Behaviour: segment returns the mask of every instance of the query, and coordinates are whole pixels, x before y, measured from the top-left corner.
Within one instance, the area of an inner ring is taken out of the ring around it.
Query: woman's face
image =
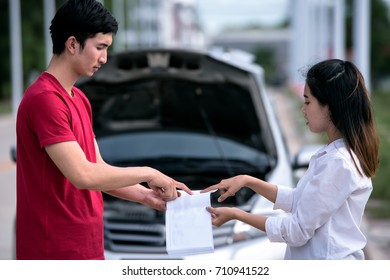
[[[313,133],[329,132],[330,127],[332,123],[330,119],[330,114],[329,110],[328,105],[321,105],[317,99],[311,94],[309,87],[305,84],[304,93],[304,104],[301,110],[307,122],[306,124]]]

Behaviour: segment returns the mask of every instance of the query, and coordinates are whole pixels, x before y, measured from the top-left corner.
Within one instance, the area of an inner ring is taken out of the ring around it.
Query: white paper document
[[[181,196],[174,200],[167,202],[166,219],[166,248],[169,255],[189,255],[206,253],[210,253],[214,252],[213,234],[212,229],[211,214],[206,210],[206,206],[210,206],[210,193],[205,193],[193,192],[193,195],[189,195],[185,192],[181,192]]]

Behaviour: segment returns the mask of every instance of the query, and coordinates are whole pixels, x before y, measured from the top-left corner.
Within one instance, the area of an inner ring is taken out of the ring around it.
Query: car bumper
[[[172,256],[167,254],[137,253],[114,252],[109,250],[105,250],[105,258],[108,260],[168,260],[172,259],[193,260],[201,259],[203,260],[207,259],[218,260],[259,260],[257,259],[266,260],[279,260],[284,258],[284,256],[286,245],[283,243],[272,243],[265,237],[234,243],[230,245],[221,247],[215,249],[214,253],[184,256]]]

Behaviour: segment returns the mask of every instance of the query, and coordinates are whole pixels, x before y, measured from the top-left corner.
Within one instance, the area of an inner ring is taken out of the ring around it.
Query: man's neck
[[[54,55],[51,60],[46,70],[46,72],[54,76],[63,87],[68,93],[71,97],[72,95],[72,89],[74,85],[79,77],[72,72],[72,68],[70,64],[69,66],[65,58],[64,57],[60,55]]]

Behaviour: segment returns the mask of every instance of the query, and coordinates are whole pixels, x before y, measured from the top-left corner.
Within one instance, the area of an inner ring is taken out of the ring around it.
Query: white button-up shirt
[[[266,230],[269,240],[273,242],[285,242],[287,246],[285,259],[364,259],[363,249],[367,242],[366,238],[359,228],[360,226],[365,207],[372,190],[372,184],[371,179],[359,174],[349,153],[341,138],[320,149],[311,159],[308,170],[294,189],[278,185],[277,198],[273,208],[283,210],[292,214],[285,217],[269,217],[266,222]],[[356,162],[360,168],[358,159],[354,156]]]

